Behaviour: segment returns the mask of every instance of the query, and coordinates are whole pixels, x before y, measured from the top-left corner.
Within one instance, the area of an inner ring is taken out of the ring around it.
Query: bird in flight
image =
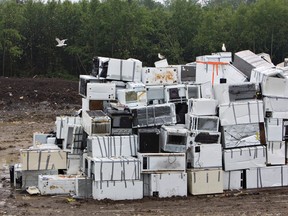
[[[222,51],[225,52],[226,52],[226,48],[224,42],[222,46]]]
[[[162,60],[163,59],[166,57],[164,56],[159,53],[158,54],[158,58]]]
[[[68,46],[67,45],[66,43],[65,45],[65,42],[67,39],[60,40],[60,39],[56,37],[55,40],[59,43],[55,46],[58,47]]]

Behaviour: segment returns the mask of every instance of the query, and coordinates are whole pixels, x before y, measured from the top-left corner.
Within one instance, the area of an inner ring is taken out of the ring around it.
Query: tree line
[[[163,54],[168,60],[169,64],[181,64],[195,61],[196,56],[220,52],[224,42],[228,51],[235,52],[248,49],[256,53],[264,52],[270,54],[273,62],[278,63],[288,56],[288,0],[207,0],[200,3],[196,0],[166,0],[162,3],[151,0],[81,0],[77,2],[49,0],[45,3],[39,0],[0,0],[0,76],[42,76],[68,78],[77,77],[81,74],[89,74],[92,66],[92,57],[101,56],[126,59],[133,58],[141,60],[144,66],[153,66],[154,62],[158,60],[157,53]],[[56,37],[68,39],[66,47],[56,47]]]

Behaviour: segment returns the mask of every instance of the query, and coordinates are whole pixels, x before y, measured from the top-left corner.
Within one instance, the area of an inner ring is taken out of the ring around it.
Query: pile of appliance
[[[155,63],[155,67],[143,67],[141,61],[134,59],[121,59],[98,57],[93,58],[93,70],[91,75],[80,75],[79,86],[79,93],[82,97],[82,109],[74,116],[62,116],[56,117],[54,134],[33,133],[33,144],[30,148],[20,150],[21,163],[11,166],[10,173],[14,186],[23,190],[36,188],[41,195],[56,194],[70,194],[77,198],[110,199],[115,200],[140,199],[144,196],[166,197],[221,193],[225,190],[234,190],[284,186],[288,186],[287,146],[288,132],[288,67],[275,67],[266,54],[257,55],[248,50],[235,53],[233,64],[231,52],[223,52],[197,57],[195,62],[184,65],[168,65],[166,58]]]

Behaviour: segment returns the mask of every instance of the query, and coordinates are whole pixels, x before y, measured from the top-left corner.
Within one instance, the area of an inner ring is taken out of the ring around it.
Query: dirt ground
[[[31,196],[25,193],[15,190],[10,186],[9,171],[9,164],[13,164],[19,162],[19,149],[28,147],[32,145],[33,132],[48,132],[54,129],[56,116],[68,114],[71,114],[81,107],[81,98],[78,94],[78,82],[48,79],[24,79],[0,78],[0,194],[0,215],[68,215],[72,216],[77,215],[167,215],[288,215],[288,187],[259,190],[248,190],[229,192],[225,192],[224,194],[214,195],[189,196],[184,198],[171,198],[167,199],[151,198],[145,198],[141,200],[131,201],[111,201],[81,200],[69,201],[67,196]]]

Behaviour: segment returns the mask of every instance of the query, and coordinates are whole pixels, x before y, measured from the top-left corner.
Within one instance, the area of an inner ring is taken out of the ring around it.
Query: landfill
[[[140,60],[99,57],[93,57],[93,69],[90,75],[79,75],[79,97],[82,97],[82,109],[75,114],[56,117],[54,131],[50,133],[34,133],[31,147],[20,150],[20,163],[10,165],[10,179],[15,188],[32,194],[51,195],[69,195],[75,198],[84,199],[91,198],[97,200],[133,200],[151,196],[163,198],[177,196],[184,197],[189,195],[220,194],[227,191],[288,186],[287,144],[288,136],[288,66],[286,61],[281,67],[273,65],[268,54],[256,54],[248,50],[235,53],[233,57],[231,52],[221,52],[197,57],[195,62],[179,65],[169,65],[167,59],[158,60],[153,67],[145,67]]]

